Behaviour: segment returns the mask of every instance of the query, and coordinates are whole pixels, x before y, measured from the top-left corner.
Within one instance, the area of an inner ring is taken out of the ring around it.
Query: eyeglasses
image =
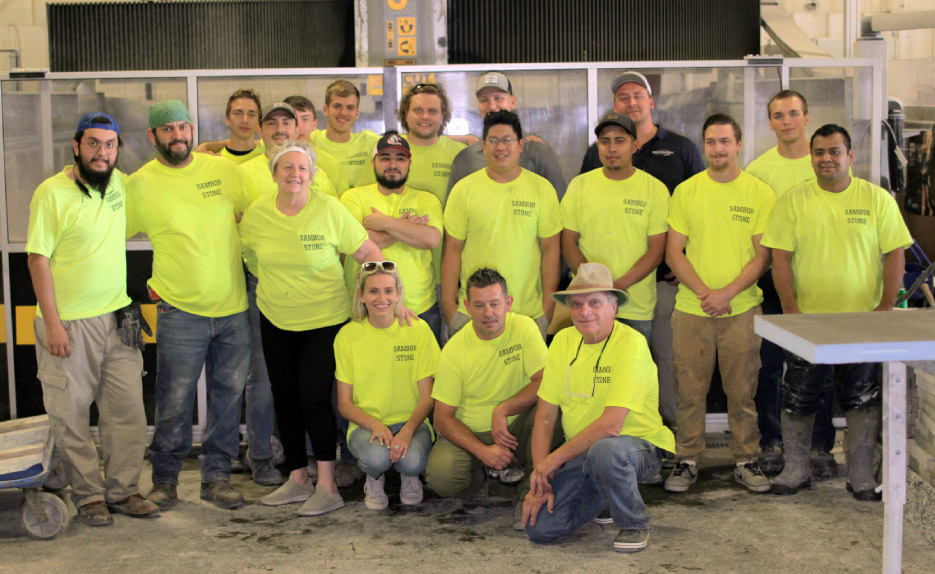
[[[384,271],[392,271],[396,270],[396,266],[395,262],[391,261],[375,262],[377,261],[370,261],[362,264],[361,269],[366,272],[371,272],[377,269]]]
[[[500,138],[496,137],[490,137],[485,140],[485,144],[492,146],[496,146],[501,143],[507,146],[515,142],[519,142],[518,138],[510,136]]]
[[[611,334],[606,338],[599,354],[593,371],[592,384],[592,388],[590,394],[580,393],[574,393],[569,390],[569,381],[570,369],[577,359],[584,341],[584,339],[582,338],[577,349],[575,356],[566,368],[565,387],[565,393],[570,396],[574,397],[593,398],[596,388],[596,377],[599,371],[600,361],[613,332],[615,325],[612,328]]]
[[[80,142],[82,143],[80,144],[95,152],[99,149],[103,149],[108,152],[114,151],[118,146],[118,142],[112,140],[104,142],[99,141],[94,139],[89,139],[89,140]]]

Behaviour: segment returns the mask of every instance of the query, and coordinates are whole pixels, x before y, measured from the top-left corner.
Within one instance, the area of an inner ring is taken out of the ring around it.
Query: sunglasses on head
[[[396,270],[396,266],[395,262],[389,261],[378,262],[374,261],[366,262],[361,266],[363,271],[367,272],[371,272],[379,268],[380,270],[387,271],[392,271]]]

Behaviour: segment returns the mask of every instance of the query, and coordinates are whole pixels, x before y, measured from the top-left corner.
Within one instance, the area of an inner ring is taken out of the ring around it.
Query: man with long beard
[[[158,507],[145,499],[137,492],[146,434],[146,422],[142,396],[142,362],[139,308],[132,305],[126,291],[125,229],[126,225],[124,174],[115,169],[120,143],[119,124],[106,113],[89,113],[79,120],[73,143],[75,164],[41,183],[31,201],[27,244],[28,264],[39,308],[35,322],[38,377],[42,383],[44,403],[57,444],[61,448],[79,520],[95,527],[114,524],[110,510],[136,517],[146,517],[158,512]],[[90,403],[97,403],[106,479],[101,475],[97,451],[90,432]]]
[[[201,456],[202,478],[201,498],[225,509],[243,505],[243,496],[229,485],[231,460],[237,456],[241,401],[250,362],[251,343],[247,300],[237,220],[249,203],[237,165],[224,158],[192,153],[193,128],[187,108],[178,100],[165,100],[150,107],[148,138],[159,154],[128,179],[127,235],[147,232],[153,248],[153,274],[148,283],[150,296],[159,308],[155,432],[150,448],[153,488],[147,498],[165,510],[177,502],[178,475],[192,444],[191,424],[197,384],[201,370],[205,368],[209,403]]]

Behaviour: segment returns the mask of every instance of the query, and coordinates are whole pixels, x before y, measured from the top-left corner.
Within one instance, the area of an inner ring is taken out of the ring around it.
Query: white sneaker
[[[303,485],[296,483],[291,476],[283,485],[272,492],[260,498],[260,502],[265,505],[275,506],[305,501],[314,494],[315,488],[311,481]]]
[[[421,503],[423,499],[423,486],[419,476],[409,476],[401,475],[400,501],[403,505],[417,505]]]
[[[525,473],[521,467],[509,467],[498,472],[499,476],[498,477],[501,483],[509,485],[514,485],[519,483],[523,478]]]
[[[382,510],[388,508],[388,497],[385,493],[384,489],[385,479],[382,473],[379,478],[373,479],[368,474],[364,487],[365,498],[364,501],[366,507],[371,510]]]

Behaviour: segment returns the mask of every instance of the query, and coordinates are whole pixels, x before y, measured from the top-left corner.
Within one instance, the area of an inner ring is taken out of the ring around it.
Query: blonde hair
[[[366,305],[362,300],[362,292],[366,279],[372,276],[379,275],[385,275],[392,276],[395,280],[395,285],[398,295],[398,299],[394,310],[394,314],[398,315],[403,306],[404,294],[404,286],[396,268],[390,271],[384,269],[379,266],[371,271],[366,271],[361,267],[357,277],[352,304],[352,316],[355,321],[362,321],[368,318],[368,313]]]

